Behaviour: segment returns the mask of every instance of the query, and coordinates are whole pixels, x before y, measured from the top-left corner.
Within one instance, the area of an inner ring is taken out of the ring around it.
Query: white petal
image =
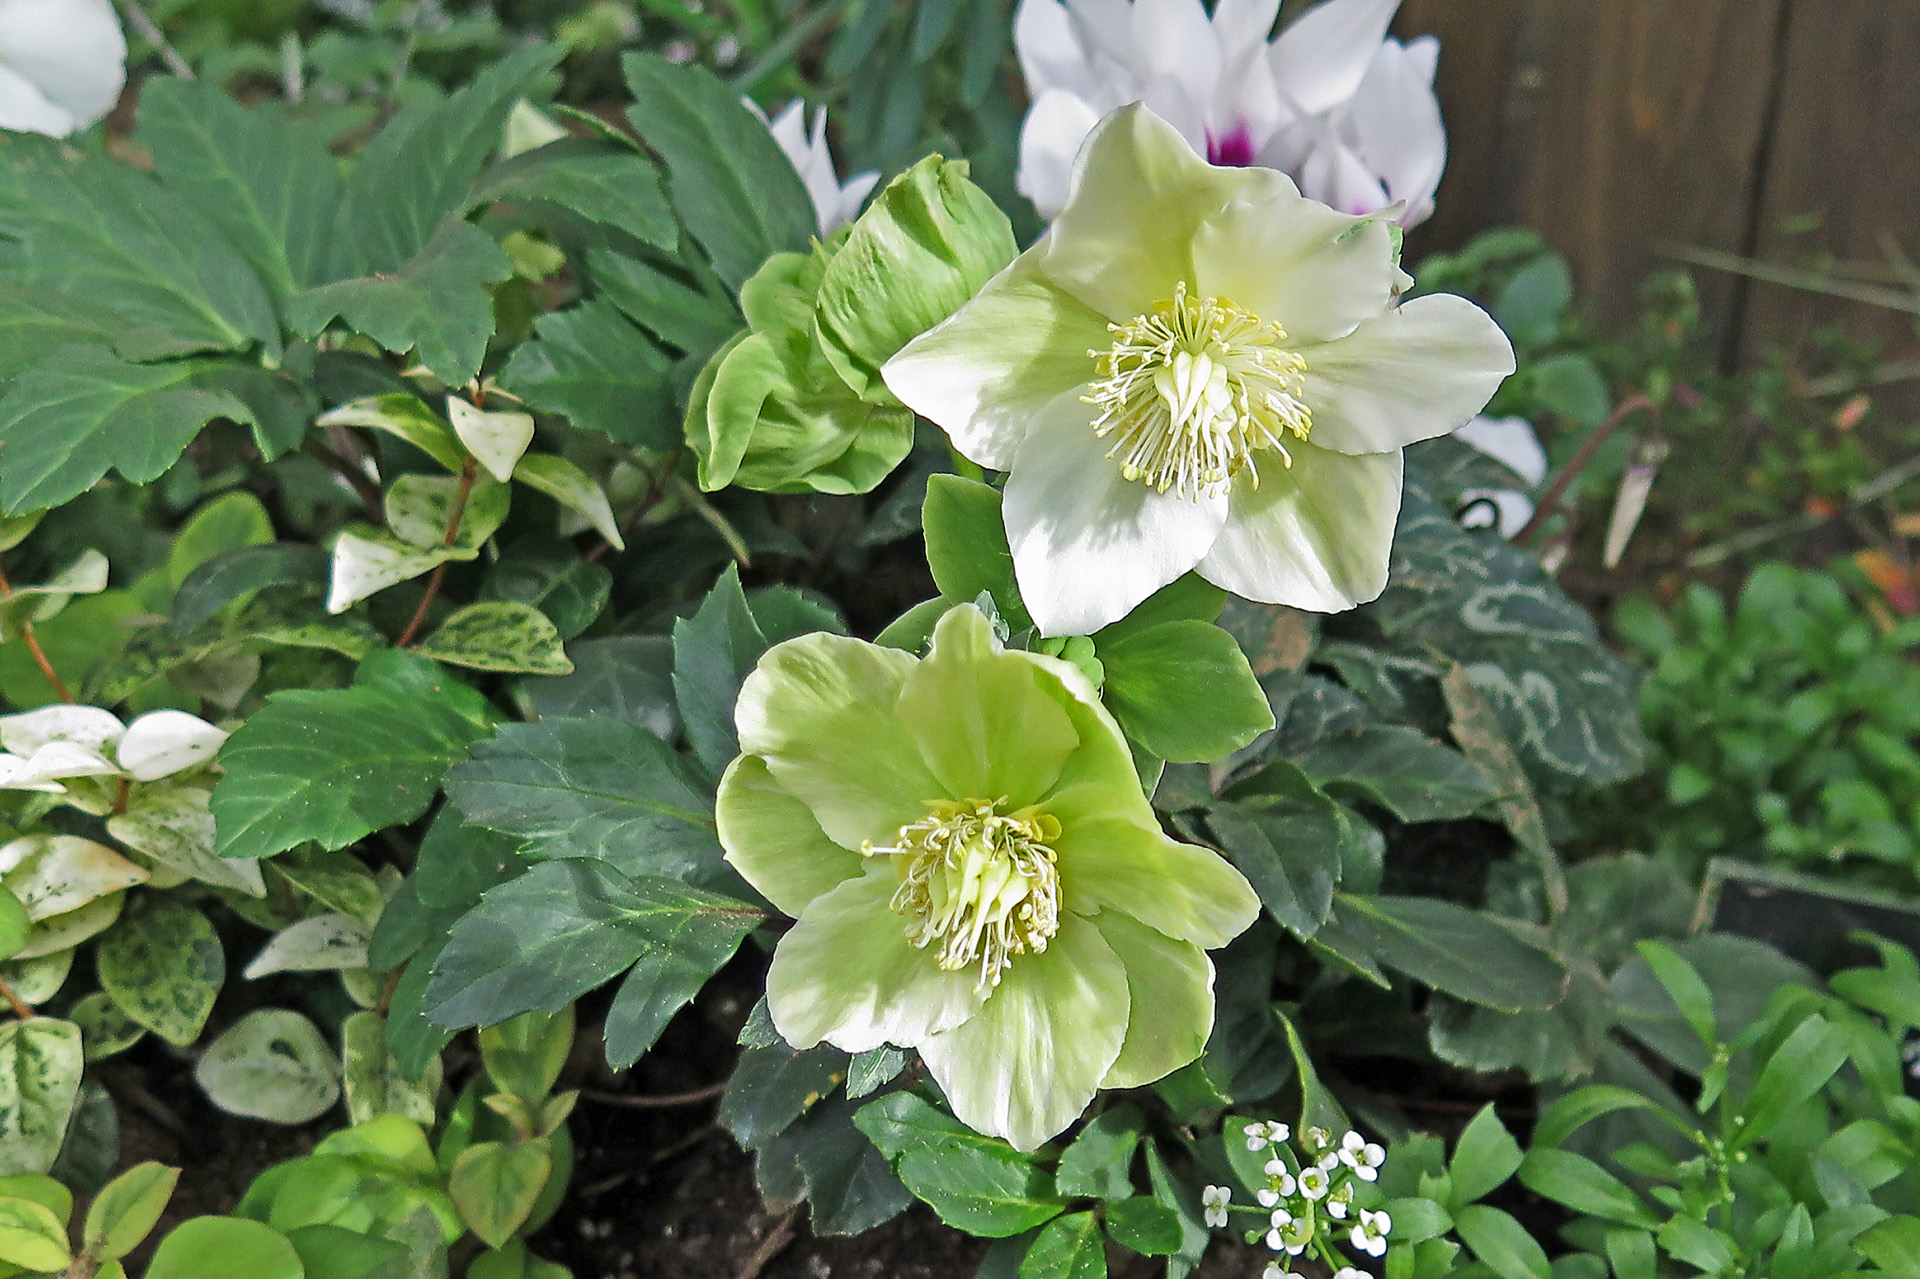
[[[91,125],[115,106],[125,82],[126,43],[112,0],[0,0],[0,64],[37,86],[48,100],[74,117],[68,129]]]
[[[1305,399],[1312,413],[1312,444],[1345,453],[1381,452],[1447,433],[1466,423],[1483,407],[1515,365],[1511,344],[1492,318],[1472,303],[1455,295],[1437,294],[1412,300],[1365,323],[1344,338],[1301,350],[1307,364]]]
[[[1044,219],[1051,221],[1063,209],[1069,193],[1075,158],[1099,119],[1099,113],[1081,97],[1063,89],[1047,89],[1039,94],[1022,125],[1020,140],[1020,162],[1016,180],[1016,188],[1031,201]]]
[[[1527,495],[1513,490],[1494,490],[1474,489],[1462,492],[1461,499],[1468,507],[1459,522],[1467,528],[1495,527],[1501,536],[1510,539],[1516,536],[1532,517],[1536,505]]]
[[[824,1040],[847,1052],[864,1052],[888,1043],[910,1048],[974,1015],[985,995],[976,991],[977,969],[942,970],[937,964],[937,947],[917,948],[907,942],[903,919],[888,906],[899,881],[891,865],[873,865],[864,873],[825,892],[806,907],[797,925],[780,940],[766,981],[769,1010],[778,1031],[795,1048],[808,1048]]]
[[[1537,486],[1544,480],[1548,466],[1548,458],[1531,424],[1524,418],[1516,416],[1493,418],[1477,416],[1454,432],[1457,439],[1504,465],[1532,485]]]
[[[120,739],[125,730],[119,719],[110,712],[94,706],[55,704],[24,713],[0,717],[0,745],[20,756],[30,756],[46,745],[56,741],[73,743],[99,752]]]
[[[880,174],[876,171],[867,171],[851,177],[839,187],[837,217],[834,226],[853,221],[859,215],[862,205],[878,181]]]
[[[1091,51],[1082,42],[1077,24],[1059,0],[1022,0],[1015,14],[1013,30],[1014,45],[1030,98],[1037,100],[1051,90],[1061,90],[1080,98],[1090,98],[1099,90],[1092,73]]]
[[[122,770],[97,751],[74,742],[53,741],[35,751],[15,778],[14,787],[39,789],[36,784],[67,778],[116,775]]]
[[[1195,283],[1200,295],[1226,297],[1270,323],[1279,323],[1294,344],[1317,344],[1347,335],[1365,320],[1383,315],[1390,301],[1393,277],[1391,232],[1383,222],[1364,222],[1302,197],[1284,197],[1257,205],[1236,201],[1200,228],[1193,243]]]
[[[120,765],[137,781],[149,781],[211,762],[229,734],[196,716],[176,710],[159,710],[140,716],[130,724],[118,750]]]
[[[1200,0],[1135,0],[1132,13],[1133,70],[1143,85],[1164,79],[1176,81],[1200,108],[1210,103],[1222,70],[1221,48]],[[1151,93],[1146,99],[1153,105]]]
[[[1060,395],[1038,417],[1015,458],[1004,499],[1004,515],[1022,599],[1043,636],[1084,635],[1121,618],[1153,592],[1193,568],[1210,547],[1228,512],[1225,497],[1194,499],[1159,493],[1144,483],[1125,479],[1117,462],[1105,456],[1111,444],[1092,433],[1090,411],[1078,388]]]
[[[1358,88],[1391,21],[1400,0],[1326,0],[1289,25],[1273,44],[1272,63],[1282,96],[1305,114],[1321,114],[1350,99]]]
[[[1361,160],[1383,183],[1391,199],[1408,201],[1408,212],[1401,220],[1402,226],[1414,226],[1432,211],[1434,194],[1444,171],[1447,149],[1439,104],[1428,80],[1423,79],[1419,60],[1393,40],[1382,44],[1352,103],[1349,118]]]
[[[1004,1137],[1017,1149],[1029,1152],[1070,1125],[1085,1109],[1120,1052],[1128,1020],[1129,995],[1124,966],[1090,920],[1066,913],[1045,952],[1015,956],[992,995],[971,1019],[920,1044],[922,1056],[959,1119],[980,1132]]]
[[[1354,149],[1329,132],[1318,137],[1300,165],[1288,171],[1295,173],[1303,193],[1343,212],[1356,215],[1373,213],[1391,203],[1384,184]]]
[[[907,406],[943,427],[964,457],[997,470],[1010,470],[1021,442],[1048,405],[1064,392],[1081,395],[1095,365],[1087,351],[1109,345],[1112,340],[1102,317],[1047,280],[1034,265],[1041,250],[1035,247],[990,280],[972,300],[941,324],[916,338],[885,364],[882,371],[888,388]]]
[[[1245,471],[1233,486],[1229,516],[1215,544],[1199,565],[1200,576],[1245,598],[1320,612],[1338,612],[1376,598],[1386,584],[1389,554],[1401,501],[1402,459],[1398,451],[1351,456],[1316,448],[1310,442],[1293,448],[1294,466],[1283,469],[1270,454],[1261,455],[1260,486],[1254,489]]]
[[[74,114],[50,100],[32,81],[0,64],[0,129],[39,133],[54,137],[65,137],[79,125]]]
[[[1212,26],[1222,48],[1231,56],[1249,46],[1264,44],[1270,35],[1280,7],[1280,0],[1218,0],[1212,16]]]

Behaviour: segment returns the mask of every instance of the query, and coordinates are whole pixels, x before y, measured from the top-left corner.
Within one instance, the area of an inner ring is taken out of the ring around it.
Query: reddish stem
[[[0,994],[11,1007],[16,1016],[24,1021],[34,1018],[36,1015],[32,1008],[23,1002],[12,988],[4,979],[0,979]]]
[[[23,620],[20,624],[21,637],[32,658],[61,701],[73,705],[75,699],[55,669],[38,641],[31,620]],[[10,597],[14,592],[4,572],[0,570],[0,599]]]
[[[1628,416],[1637,411],[1647,411],[1658,423],[1659,407],[1645,396],[1636,393],[1628,397],[1586,440],[1541,496],[1532,516],[1513,538],[1514,545],[1527,545],[1556,510],[1568,487],[1590,461],[1599,448]]]
[[[443,547],[451,548],[457,540],[459,529],[477,474],[475,460],[469,457],[462,470],[443,541]],[[412,644],[423,623],[444,579],[447,565],[444,561],[434,567],[421,599],[412,617],[396,643],[396,647],[405,648]]]

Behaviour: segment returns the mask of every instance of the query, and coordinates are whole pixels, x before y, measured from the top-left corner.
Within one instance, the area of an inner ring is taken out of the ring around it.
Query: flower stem
[[[408,648],[414,641],[441,586],[448,565],[443,561],[433,569],[416,610],[400,637],[396,640],[395,647]],[[443,547],[451,548],[457,540],[459,529],[477,474],[475,460],[469,456],[462,470],[443,541]]]

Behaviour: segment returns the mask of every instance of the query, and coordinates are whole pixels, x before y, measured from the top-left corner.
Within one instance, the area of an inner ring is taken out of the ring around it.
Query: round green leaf
[[[31,1199],[20,1197],[0,1197],[0,1261],[38,1272],[64,1270],[71,1261],[64,1222],[48,1207]]]
[[[449,1176],[448,1190],[462,1218],[475,1235],[494,1248],[500,1247],[527,1221],[553,1168],[549,1143],[544,1139],[507,1143],[487,1142],[468,1147],[456,1160]]]
[[[102,1188],[88,1209],[83,1234],[84,1247],[99,1259],[110,1260],[124,1256],[137,1246],[155,1226],[172,1195],[181,1171],[149,1160],[129,1169]]]
[[[230,1113],[285,1124],[304,1123],[321,1115],[340,1098],[340,1067],[325,1039],[308,1018],[284,1009],[261,1009],[248,1015],[220,1035],[197,1063],[194,1077],[214,1103]]]
[[[568,675],[575,669],[567,657],[557,629],[545,615],[527,604],[512,601],[484,601],[463,607],[450,616],[435,634],[418,646],[418,653],[454,665],[483,670],[544,675]]]
[[[304,1279],[304,1269],[292,1244],[281,1233],[259,1222],[234,1217],[195,1217],[179,1225],[162,1240],[146,1273],[146,1279]]]

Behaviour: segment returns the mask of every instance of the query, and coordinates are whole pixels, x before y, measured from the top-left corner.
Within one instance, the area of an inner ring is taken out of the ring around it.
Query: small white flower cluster
[[[1241,1131],[1249,1152],[1272,1152],[1263,1167],[1267,1182],[1254,1193],[1261,1209],[1267,1211],[1267,1228],[1247,1232],[1249,1243],[1263,1237],[1267,1247],[1291,1260],[1309,1251],[1332,1267],[1339,1266],[1334,1279],[1368,1279],[1361,1270],[1340,1264],[1345,1261],[1332,1240],[1345,1227],[1347,1246],[1374,1259],[1384,1255],[1392,1223],[1388,1213],[1354,1205],[1357,1186],[1376,1181],[1386,1156],[1383,1147],[1350,1130],[1335,1141],[1331,1133],[1317,1126],[1306,1129],[1296,1148],[1288,1145],[1293,1133],[1287,1124],[1270,1121],[1248,1121]],[[1231,1191],[1227,1187],[1209,1185],[1201,1195],[1207,1226],[1220,1229],[1228,1225]],[[1302,1279],[1278,1259],[1267,1266],[1262,1279]]]

